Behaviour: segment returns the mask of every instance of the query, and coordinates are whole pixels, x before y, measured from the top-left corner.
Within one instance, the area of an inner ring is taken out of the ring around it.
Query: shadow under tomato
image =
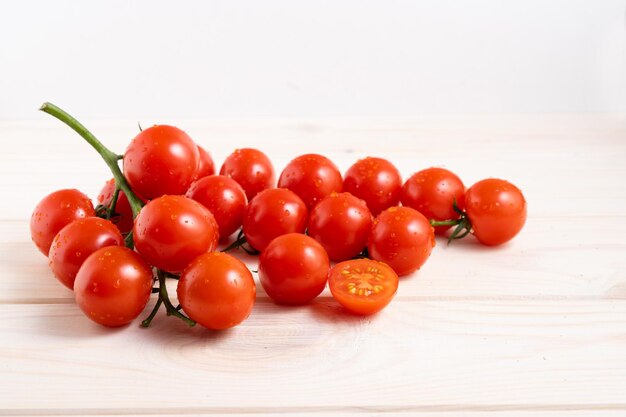
[[[433,249],[433,251],[442,250],[452,250],[461,249],[465,251],[488,253],[495,253],[506,249],[510,242],[496,246],[489,246],[481,244],[474,236],[468,236],[462,239],[454,240],[449,243],[447,236],[436,235],[436,245]]]
[[[339,322],[344,323],[359,323],[364,321],[368,321],[377,315],[367,316],[357,315],[350,312],[330,297],[320,297],[312,302],[310,305],[311,311],[314,317],[318,320],[331,323],[335,323]]]
[[[143,332],[142,336],[156,341],[160,341],[164,342],[172,339],[191,338],[201,340],[205,342],[209,341],[218,342],[227,338],[233,333],[233,329],[213,330],[207,328],[197,323],[193,326],[190,326],[181,320],[172,316],[168,316],[163,308],[156,315],[148,328],[140,328],[141,321],[148,315],[154,302],[153,300],[144,311],[144,312],[132,325],[137,326],[139,331]]]

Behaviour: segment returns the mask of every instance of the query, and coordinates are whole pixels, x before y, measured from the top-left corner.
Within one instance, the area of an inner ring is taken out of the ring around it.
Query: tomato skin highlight
[[[308,234],[320,243],[326,250],[330,259],[334,261],[341,261],[355,257],[365,248],[372,223],[372,216],[365,202],[349,193],[333,193],[319,202],[310,213],[308,225]]]
[[[75,277],[81,265],[90,254],[103,247],[124,245],[124,239],[117,227],[110,221],[95,217],[89,217],[82,219],[78,219],[67,225],[57,234],[51,246],[49,254],[49,264],[56,278],[69,289],[73,289]]]
[[[435,245],[434,230],[427,219],[420,212],[408,207],[391,207],[380,214],[374,221],[368,240],[368,251],[371,258],[388,264],[399,276],[407,275],[420,268],[426,261]]]
[[[227,329],[236,326],[246,319],[250,314],[254,305],[256,294],[256,287],[251,272],[242,262],[229,254],[217,252],[212,252],[201,255],[192,261],[182,274],[178,283],[177,290],[178,298],[184,312],[193,320],[207,328],[215,330]]]
[[[270,160],[264,153],[259,150],[251,148],[244,148],[236,150],[225,159],[220,169],[220,174],[233,179],[244,189],[249,202],[260,192],[266,189],[273,187],[275,182],[275,175],[273,166]]]
[[[241,227],[247,203],[247,199],[244,191],[238,183],[234,180],[225,176],[219,175],[212,175],[201,178],[193,183],[187,191],[186,196],[200,203],[212,213],[219,227],[219,232],[220,238],[225,239]]]
[[[268,296],[278,304],[293,305],[305,304],[311,301],[321,293],[325,287],[327,280],[327,274],[330,266],[328,256],[322,246],[316,241],[310,237],[299,233],[290,233],[278,237],[272,240],[265,250],[261,254],[259,262],[259,279]]]
[[[199,162],[199,154],[197,145],[185,132],[175,127],[166,125],[156,125],[140,132],[129,144],[123,157],[123,172],[132,190],[146,199],[153,199],[165,195],[180,195],[185,193],[197,174]]]
[[[330,269],[328,276],[328,284],[334,299],[351,312],[360,315],[370,315],[378,312],[387,306],[396,294],[399,283],[398,276],[393,269],[384,263],[368,259],[355,259],[339,263]]]
[[[505,180],[491,178],[480,181],[473,185],[467,190],[465,199],[466,213],[472,224],[472,231],[480,243],[491,246],[500,245],[510,240],[520,232],[526,222],[527,212],[527,203],[521,191],[516,186]]]
[[[196,180],[202,178],[206,176],[215,175],[215,169],[214,162],[211,156],[204,148],[199,145],[197,145],[198,152],[199,156],[198,169],[195,178]]]
[[[95,211],[92,203],[88,196],[75,189],[63,189],[54,192],[46,196],[38,203],[33,212],[30,221],[30,226],[31,238],[41,253],[48,257],[51,244],[54,238],[60,230],[68,224],[77,219],[95,216]]]
[[[124,192],[120,189],[115,209],[115,214],[110,220],[117,226],[121,233],[125,234],[132,230],[134,220],[132,210],[129,202]],[[116,184],[114,178],[107,181],[101,190],[97,198],[98,203],[108,208],[113,198]]]
[[[308,211],[304,203],[295,193],[287,189],[275,188],[262,191],[247,206],[243,221],[243,232],[248,243],[256,250],[263,251],[275,237],[289,233],[304,233],[307,223]]]
[[[112,246],[99,249],[90,255],[84,262],[78,272],[74,285],[74,293],[77,304],[88,318],[104,326],[111,327],[117,327],[125,325],[133,321],[142,312],[150,297],[153,283],[153,278],[151,269],[137,253],[123,246]]]
[[[439,221],[459,219],[460,215],[453,207],[455,201],[458,208],[463,211],[465,198],[465,188],[459,177],[455,174],[447,169],[435,167],[431,167],[415,173],[405,182],[402,188],[401,199],[402,205],[415,209],[424,215],[427,219]],[[448,230],[450,226],[439,226],[434,228],[436,233],[441,234]]]
[[[327,158],[321,155],[315,154],[306,154],[297,157],[288,163],[280,175],[278,182],[278,187],[282,188],[286,188],[297,194],[304,202],[310,211],[319,201],[334,192],[341,193],[343,181],[341,175],[335,164]]]
[[[215,250],[219,239],[219,228],[211,212],[194,200],[183,196],[173,196],[165,195],[151,201],[142,209],[136,218],[133,230],[133,237],[136,249],[149,264],[166,271],[173,273],[181,272],[191,261],[201,254]]]
[[[356,162],[349,168],[345,174],[343,182],[343,190],[365,201],[372,214],[375,216],[385,209],[398,204],[400,197],[402,185],[402,179],[398,170],[392,163],[385,159],[374,157],[367,157]]]

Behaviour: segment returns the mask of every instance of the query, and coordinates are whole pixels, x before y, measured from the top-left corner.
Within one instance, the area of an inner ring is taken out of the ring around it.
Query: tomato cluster
[[[33,242],[49,260],[52,271],[61,283],[74,291],[76,302],[86,316],[100,324],[113,327],[128,324],[141,314],[153,293],[157,293],[156,305],[141,326],[148,327],[160,307],[191,325],[198,323],[213,330],[236,326],[250,315],[256,298],[256,282],[247,266],[228,252],[240,249],[259,255],[258,280],[269,297],[279,304],[294,305],[309,303],[328,286],[334,299],[349,311],[361,315],[375,314],[390,302],[398,289],[399,277],[416,271],[427,261],[435,244],[435,234],[448,234],[449,241],[473,234],[481,244],[498,246],[516,236],[526,221],[526,202],[519,188],[501,179],[485,179],[466,189],[457,175],[443,168],[429,168],[415,173],[403,183],[398,169],[386,159],[370,157],[355,162],[343,176],[335,164],[323,155],[305,154],[292,159],[277,178],[271,160],[258,149],[238,149],[226,158],[217,176],[211,155],[183,131],[173,126],[157,125],[141,131],[129,144],[123,156],[112,153],[72,117],[54,105],[46,104],[41,108],[73,128],[100,153],[115,177],[106,182],[94,207],[89,197],[74,189],[59,190],[45,197],[34,210],[30,225]],[[178,307],[171,302],[165,282],[176,279]],[[225,246],[236,231],[240,235],[221,252],[216,249]]]

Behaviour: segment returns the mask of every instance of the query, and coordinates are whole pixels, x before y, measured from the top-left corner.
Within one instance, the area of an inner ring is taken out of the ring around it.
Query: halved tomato
[[[397,292],[399,281],[398,276],[393,269],[385,263],[368,259],[355,259],[338,263],[330,269],[328,281],[331,292],[336,301],[353,313],[361,315],[368,315],[376,313],[388,305]]]

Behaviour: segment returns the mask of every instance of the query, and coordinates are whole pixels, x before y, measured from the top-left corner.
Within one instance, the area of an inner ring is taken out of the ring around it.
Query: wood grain
[[[529,221],[520,236],[501,248],[485,248],[469,240],[447,246],[442,239],[422,270],[402,280],[397,297],[381,314],[367,319],[347,315],[326,292],[311,306],[288,308],[273,305],[259,286],[258,302],[250,319],[231,331],[217,333],[188,327],[160,315],[148,331],[134,325],[118,330],[102,329],[84,318],[73,302],[73,294],[55,281],[44,258],[29,241],[28,216],[39,198],[57,188],[76,187],[94,196],[109,175],[103,163],[72,131],[54,121],[0,123],[0,137],[7,145],[0,155],[0,185],[6,197],[0,204],[0,415],[145,416],[193,415],[262,416],[278,415],[489,416],[626,416],[626,194],[626,116],[453,116],[406,119],[240,120],[167,121],[181,126],[212,152],[217,164],[235,147],[255,146],[270,154],[278,171],[294,156],[307,152],[326,153],[343,171],[358,158],[368,155],[384,156],[395,162],[405,177],[426,166],[443,165],[460,173],[467,185],[487,176],[504,177],[521,186],[529,202]],[[136,132],[136,121],[102,123],[83,120],[106,143],[119,152]],[[250,267],[256,267],[256,258],[244,258]]]
[[[590,299],[611,298],[626,299],[626,259],[623,255],[626,251],[626,216],[576,217],[576,227],[572,227],[572,217],[531,217],[522,233],[513,241],[501,248],[486,248],[471,240],[458,241],[448,246],[445,239],[439,239],[431,257],[421,270],[402,279],[398,298],[422,300],[491,299],[558,299],[579,298]],[[7,276],[19,276],[20,280],[0,279],[0,303],[53,303],[72,302],[73,294],[55,280],[47,265],[47,260],[36,249],[27,235],[27,223],[23,221],[0,221],[0,263]],[[257,270],[258,258],[238,253],[253,270]],[[580,240],[581,230],[594,231],[585,235],[584,241]],[[263,288],[258,286],[259,297],[266,297]]]
[[[113,332],[86,321],[75,305],[1,305],[0,350],[3,364],[4,410],[73,408],[88,413],[93,410],[122,409],[131,404],[139,413],[160,408],[191,409],[198,413],[288,410],[336,410],[347,409],[411,411],[444,411],[453,404],[467,406],[469,411],[516,410],[523,405],[536,410],[556,411],[573,403],[585,410],[626,408],[623,395],[626,380],[626,356],[623,349],[626,338],[626,300],[574,301],[466,301],[424,302],[397,301],[377,317],[360,319],[349,315],[329,301],[323,300],[306,307],[287,308],[260,301],[250,319],[230,332],[214,333],[200,328],[188,329],[181,323],[161,317],[149,331],[133,326]],[[68,385],[78,390],[67,392]]]

